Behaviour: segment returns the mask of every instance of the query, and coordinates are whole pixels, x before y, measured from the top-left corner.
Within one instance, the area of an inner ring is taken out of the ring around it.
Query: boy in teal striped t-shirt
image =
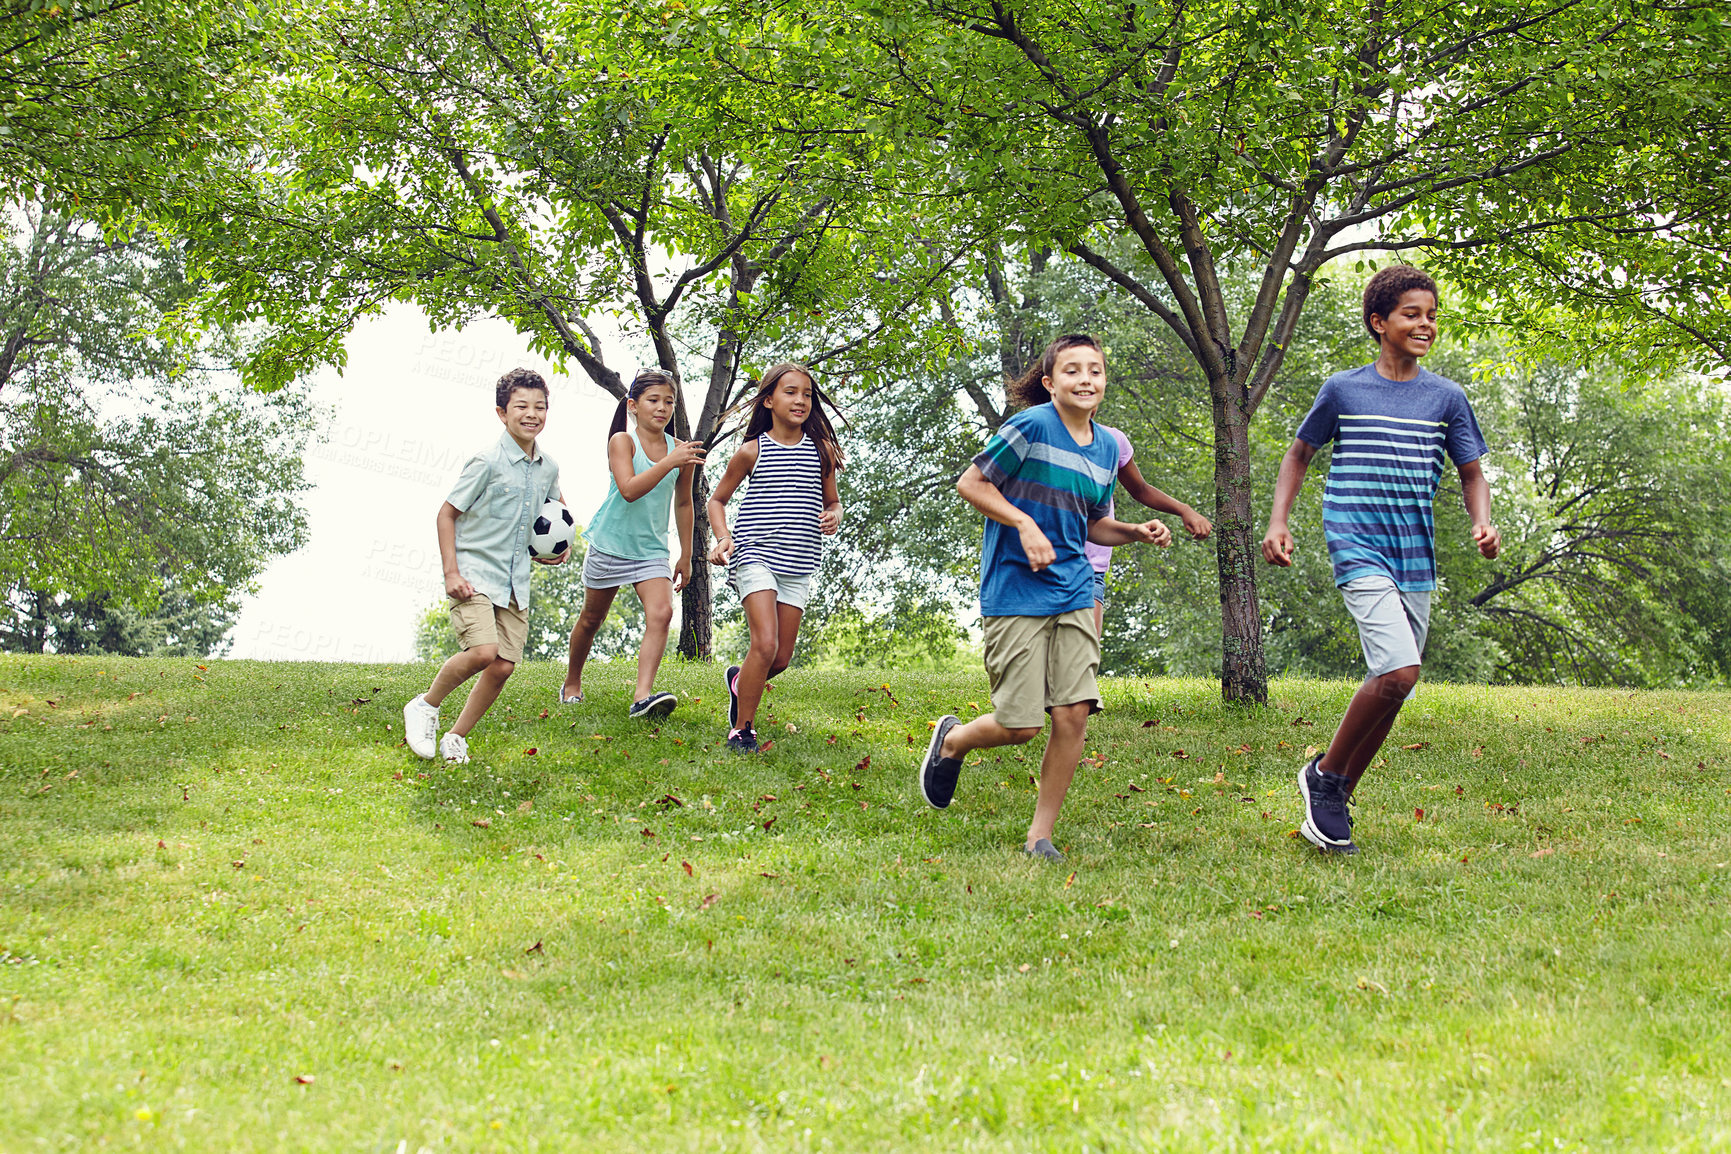
[[[1313,454],[1324,444],[1335,444],[1324,494],[1324,534],[1337,583],[1357,626],[1369,675],[1355,695],[1328,749],[1301,768],[1298,780],[1304,811],[1300,834],[1324,851],[1355,853],[1346,805],[1359,779],[1376,754],[1419,677],[1436,577],[1432,508],[1446,456],[1458,469],[1474,540],[1485,558],[1496,557],[1501,537],[1490,521],[1490,491],[1479,461],[1487,450],[1464,389],[1417,365],[1435,340],[1438,297],[1433,279],[1414,267],[1398,265],[1380,270],[1365,287],[1363,306],[1364,323],[1381,348],[1376,362],[1328,378],[1282,462],[1262,551],[1268,563],[1289,567],[1294,546],[1287,519]]]
[[[965,724],[952,714],[938,719],[918,776],[923,797],[937,809],[950,805],[964,757],[973,750],[1025,743],[1040,733],[1049,712],[1053,727],[1042,759],[1038,798],[1023,850],[1045,860],[1063,860],[1052,840],[1055,822],[1084,747],[1088,717],[1099,708],[1099,637],[1093,618],[1093,569],[1083,549],[1086,542],[1112,546],[1140,542],[1170,544],[1170,530],[1160,522],[1124,523],[1108,515],[1120,451],[1115,439],[1092,419],[1105,393],[1105,365],[1099,344],[1088,335],[1072,334],[1054,339],[1039,362],[1007,389],[1012,402],[1030,405],[1004,422],[958,481],[959,494],[988,518],[981,550],[981,605],[985,662],[994,710]]]

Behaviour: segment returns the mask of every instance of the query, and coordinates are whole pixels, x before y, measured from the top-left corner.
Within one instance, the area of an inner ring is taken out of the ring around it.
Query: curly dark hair
[[[1371,323],[1372,315],[1387,319],[1398,305],[1401,298],[1408,291],[1419,289],[1430,292],[1440,306],[1440,297],[1435,281],[1426,273],[1413,265],[1397,264],[1382,268],[1371,277],[1363,292],[1363,322],[1372,339],[1380,343],[1380,338]]]
[[[1073,347],[1090,347],[1104,355],[1101,345],[1093,335],[1084,333],[1068,333],[1054,338],[1048,345],[1040,358],[1018,377],[1006,382],[1006,400],[1012,409],[1024,409],[1051,402],[1051,394],[1042,382],[1052,375],[1058,353]]]
[[[518,367],[507,372],[497,381],[495,392],[496,405],[500,410],[507,407],[514,391],[518,389],[537,389],[543,392],[544,396],[550,396],[547,384],[539,373],[531,369]]]

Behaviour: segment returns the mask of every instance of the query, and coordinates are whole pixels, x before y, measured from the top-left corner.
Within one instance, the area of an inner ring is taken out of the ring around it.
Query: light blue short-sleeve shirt
[[[506,431],[492,447],[469,458],[446,500],[460,512],[456,521],[456,552],[459,573],[496,606],[506,607],[514,600],[523,611],[529,609],[531,562],[528,541],[533,522],[545,501],[559,497],[559,466],[535,444],[533,456],[523,451]]]

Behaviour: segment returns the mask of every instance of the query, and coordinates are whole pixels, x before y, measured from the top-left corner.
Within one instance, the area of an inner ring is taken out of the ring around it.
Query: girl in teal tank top
[[[583,534],[588,546],[583,568],[586,600],[570,636],[567,675],[559,694],[561,705],[582,702],[581,671],[620,586],[633,585],[643,606],[645,625],[637,666],[637,681],[630,717],[663,717],[678,704],[675,694],[654,691],[653,684],[666,647],[672,616],[672,597],[691,577],[693,520],[692,480],[705,455],[701,441],[679,442],[666,434],[677,403],[676,381],[668,374],[654,369],[638,373],[616,411],[608,436],[607,457],[610,474],[608,493]],[[670,508],[677,523],[681,553],[670,574],[667,531]],[[627,431],[627,417],[635,421],[635,433]]]

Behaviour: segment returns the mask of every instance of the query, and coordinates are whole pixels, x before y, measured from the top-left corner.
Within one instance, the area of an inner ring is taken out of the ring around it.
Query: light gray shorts
[[[583,583],[587,588],[608,589],[635,584],[641,581],[658,578],[672,580],[671,564],[669,558],[637,559],[621,558],[590,547],[587,552],[583,567]]]
[[[1362,651],[1370,676],[1375,677],[1404,667],[1420,665],[1428,631],[1432,595],[1430,591],[1400,591],[1388,575],[1376,574],[1353,578],[1339,588],[1346,605],[1357,626]]]
[[[758,562],[749,562],[729,570],[728,582],[737,592],[742,600],[750,594],[766,590],[775,590],[777,602],[804,610],[809,598],[812,574],[792,575],[774,573],[768,566]]]

